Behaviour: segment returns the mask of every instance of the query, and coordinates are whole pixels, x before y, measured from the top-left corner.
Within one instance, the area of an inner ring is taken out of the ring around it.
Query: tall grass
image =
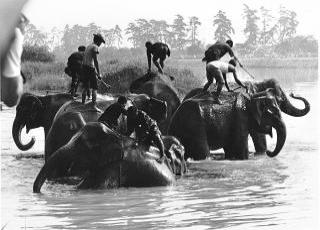
[[[306,58],[301,60],[295,59],[281,59],[276,60],[262,59],[248,59],[242,61],[246,68],[255,78],[255,80],[261,80],[269,78],[276,78],[282,83],[301,81],[313,81],[317,80],[317,62],[315,65],[315,59],[310,59]],[[144,75],[147,71],[147,59],[142,57],[132,58],[125,57],[122,59],[108,59],[100,60],[100,68],[103,75],[103,80],[112,87],[107,89],[103,84],[99,83],[98,88],[100,93],[128,93],[129,87],[132,81]],[[54,62],[52,63],[30,62],[23,62],[22,69],[26,76],[27,82],[25,89],[27,91],[59,91],[64,92],[68,91],[72,79],[64,73],[65,63]],[[199,59],[175,59],[169,58],[165,63],[165,73],[174,77],[174,84],[180,94],[183,95],[191,89],[197,87],[202,87],[206,81],[205,64]],[[237,69],[240,80],[252,80],[246,72],[238,66]],[[228,75],[228,81],[233,82],[233,77]],[[153,71],[157,69],[152,65]]]

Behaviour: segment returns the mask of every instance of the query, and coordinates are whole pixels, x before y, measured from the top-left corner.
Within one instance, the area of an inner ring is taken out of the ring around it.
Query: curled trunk
[[[12,129],[12,135],[15,143],[18,148],[23,151],[30,150],[28,149],[32,148],[35,142],[35,138],[33,136],[31,139],[27,144],[23,144],[21,140],[21,134],[23,127],[24,129],[25,123],[26,122],[22,122],[19,118],[16,117],[13,124]]]
[[[277,141],[275,149],[271,152],[272,151],[267,150],[266,154],[270,157],[274,157],[278,155],[284,145],[284,144],[286,140],[286,127],[282,119],[273,115],[269,113],[268,114],[267,116],[273,128],[276,130],[277,134]]]
[[[299,96],[296,96],[292,94],[290,94],[291,97],[295,99],[300,100],[303,102],[305,107],[303,109],[299,109],[295,107],[295,106],[291,104],[290,100],[286,97],[284,93],[283,94],[283,101],[284,102],[280,103],[279,102],[281,111],[291,116],[298,117],[305,116],[310,110],[310,105],[308,101],[304,98]]]
[[[46,179],[54,177],[58,174],[57,170],[64,171],[70,164],[75,158],[75,152],[71,150],[68,146],[64,146],[59,149],[52,155],[41,169],[36,178],[33,185],[33,192],[36,193],[40,193],[41,188],[44,183]]]

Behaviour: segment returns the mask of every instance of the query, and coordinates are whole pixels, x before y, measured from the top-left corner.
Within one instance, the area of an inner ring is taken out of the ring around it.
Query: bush
[[[42,62],[53,62],[55,58],[54,54],[50,52],[46,46],[36,46],[26,45],[23,47],[23,51],[21,59],[23,63],[25,61]]]

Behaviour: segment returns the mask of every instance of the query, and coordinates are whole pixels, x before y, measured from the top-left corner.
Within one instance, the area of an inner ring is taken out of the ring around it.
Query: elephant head
[[[269,157],[273,157],[277,155],[281,150],[285,142],[286,138],[286,127],[281,117],[280,107],[278,106],[275,94],[275,90],[271,88],[264,91],[251,95],[251,102],[249,106],[249,110],[251,115],[252,123],[253,128],[258,132],[268,134],[272,137],[272,128],[276,129],[277,135],[277,143],[275,148],[272,152],[267,149],[266,153]]]
[[[303,109],[299,109],[294,106],[287,97],[284,91],[280,86],[279,82],[277,80],[273,79],[268,79],[261,82],[252,83],[248,83],[249,93],[253,94],[261,92],[263,92],[266,94],[272,94],[273,97],[275,97],[281,111],[291,116],[298,117],[305,116],[310,110],[310,105],[308,101],[304,98],[299,96],[295,96],[292,92],[289,96],[295,99],[300,100],[304,103],[304,107]],[[273,89],[272,91],[269,89]]]
[[[166,102],[149,96],[145,94],[140,94],[136,95],[131,95],[131,100],[134,105],[141,110],[145,112],[152,118],[158,122],[165,120],[167,117],[167,104]]]
[[[151,73],[144,76],[131,83],[130,90],[131,93],[141,93],[146,94],[151,97],[167,102],[167,118],[163,121],[159,123],[159,127],[162,133],[166,134],[168,126],[169,126],[170,120],[173,114],[177,109],[181,103],[181,102],[178,96],[178,93],[174,86],[170,77],[164,74]]]
[[[35,142],[34,136],[26,145],[21,142],[21,132],[24,127],[26,127],[26,131],[27,133],[32,129],[40,127],[44,127],[45,135],[46,135],[50,128],[54,117],[59,108],[66,102],[73,99],[71,95],[67,94],[59,94],[43,96],[38,96],[28,93],[23,94],[19,103],[16,108],[16,114],[12,128],[12,135],[15,143],[17,147],[21,150],[25,151],[29,149],[33,146]]]
[[[28,133],[30,129],[37,128],[41,126],[42,115],[44,111],[44,106],[39,97],[31,94],[24,94],[16,108],[16,116],[13,124],[12,131],[13,138],[15,143],[19,149],[24,151],[29,149],[33,146],[35,142],[34,136],[26,145],[21,142],[21,133],[22,129],[26,126],[26,132]]]
[[[152,186],[169,185],[175,181],[174,175],[170,169],[170,166],[165,162],[160,163],[156,161],[159,156],[147,151],[144,147],[139,145],[132,139],[128,137],[122,136],[101,123],[97,122],[89,122],[80,130],[76,133],[68,143],[60,148],[53,154],[50,157],[38,174],[33,186],[33,191],[38,194],[42,186],[46,179],[52,177],[56,174],[57,170],[67,170],[68,168],[77,166],[84,169],[84,173],[80,175],[83,179],[77,188],[95,188],[99,187],[103,184],[107,184],[113,186]]]

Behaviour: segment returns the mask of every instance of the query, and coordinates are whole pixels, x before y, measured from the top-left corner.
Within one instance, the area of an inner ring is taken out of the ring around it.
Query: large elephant
[[[263,95],[258,94],[251,97],[244,93],[237,93],[221,92],[222,105],[216,104],[214,97],[209,93],[205,93],[199,94],[183,102],[172,118],[169,130],[169,134],[177,137],[185,147],[186,157],[190,157],[196,160],[204,159],[210,154],[210,149],[215,150],[223,148],[227,159],[248,159],[249,155],[248,148],[248,135],[250,130],[254,130],[261,133],[272,135],[272,131],[271,127],[275,128],[277,135],[277,143],[274,151],[267,151],[267,156],[274,157],[279,153],[285,143],[286,135],[286,128],[281,116],[276,100],[271,94],[267,97]]]
[[[179,106],[181,102],[178,96],[178,93],[173,84],[171,79],[172,77],[162,74],[152,72],[147,74],[142,77],[137,79],[138,80],[133,81],[130,87],[130,92],[135,93],[144,93],[152,97],[156,98],[160,100],[166,101],[167,105],[167,117],[164,121],[159,123],[159,127],[162,133],[166,135],[168,126],[169,126],[170,120],[173,114]]]
[[[22,96],[20,101],[16,108],[16,114],[12,128],[12,134],[14,141],[16,145],[20,150],[25,151],[29,149],[33,146],[35,142],[34,136],[27,144],[23,144],[21,140],[21,133],[22,129],[26,126],[27,134],[31,128],[32,129],[40,127],[44,128],[45,137],[46,137],[52,124],[52,122],[56,113],[62,105],[68,101],[74,100],[70,94],[58,94],[43,96],[39,96],[32,94],[28,93],[24,93]]]
[[[254,82],[247,82],[243,83],[248,87],[248,93],[252,95],[253,94],[261,93],[265,96],[271,95],[270,96],[275,98],[279,106],[280,110],[288,115],[296,117],[301,117],[306,115],[310,110],[310,105],[308,101],[303,97],[297,96],[292,93],[289,96],[293,98],[301,101],[305,104],[303,109],[296,108],[290,101],[281,87],[278,81],[274,79],[266,79],[266,80]],[[265,134],[260,133],[253,129],[249,130],[249,131],[255,147],[256,154],[261,154],[266,153],[267,149],[267,145],[266,138]],[[184,101],[198,94],[202,94],[202,88],[197,88],[192,90],[187,94],[183,100]],[[271,91],[266,89],[274,89]]]
[[[45,141],[45,160],[47,160],[49,156],[59,148],[68,142],[75,133],[82,127],[82,123],[73,118],[75,112],[80,113],[84,123],[97,121],[100,116],[102,111],[117,100],[116,99],[108,101],[97,101],[97,107],[101,109],[101,110],[97,110],[92,103],[83,104],[77,101],[68,102],[63,105],[56,114],[51,128]],[[126,106],[128,107],[134,105],[139,109],[145,111],[147,114],[158,122],[166,118],[166,113],[167,109],[166,102],[154,98],[150,98],[147,94],[137,94],[135,95],[128,95],[129,99]],[[125,128],[126,122],[122,121],[121,126]]]
[[[78,175],[83,179],[78,186],[79,189],[90,188],[132,186],[136,187],[159,186],[164,186],[169,185],[175,182],[175,173],[167,158],[162,162],[158,162],[159,152],[156,148],[147,149],[146,147],[136,143],[134,139],[121,135],[100,122],[89,122],[82,127],[72,138],[68,143],[57,150],[48,160],[40,171],[33,185],[33,191],[38,193],[46,179],[56,177],[58,171],[68,171],[69,166],[83,168],[83,173]],[[81,124],[81,114],[77,113],[79,120],[79,124]],[[183,152],[180,153],[183,159]]]

